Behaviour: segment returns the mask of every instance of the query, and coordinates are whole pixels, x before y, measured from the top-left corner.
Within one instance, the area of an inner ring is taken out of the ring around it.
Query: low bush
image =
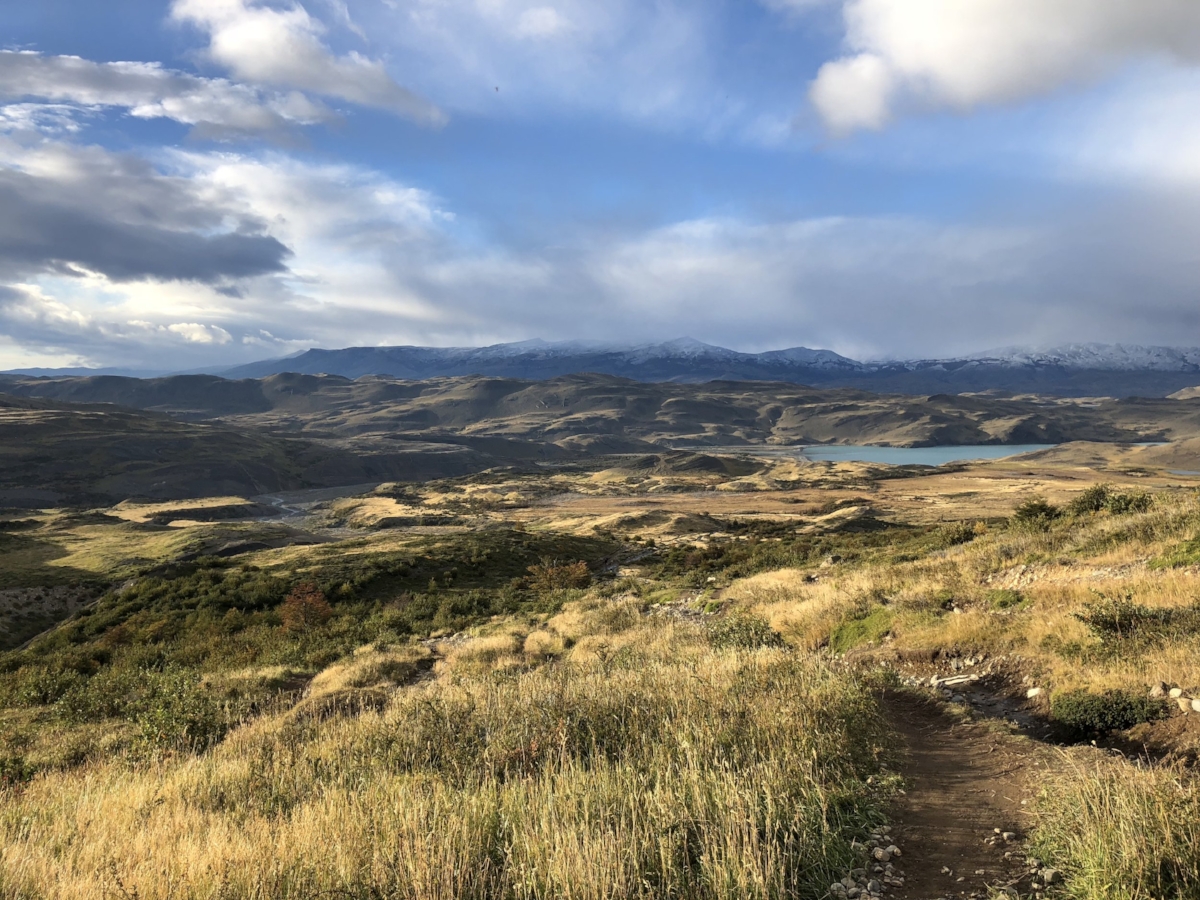
[[[862,645],[879,643],[890,633],[894,617],[890,610],[882,606],[876,606],[858,616],[845,620],[835,627],[830,636],[830,648],[837,653],[843,653]]]
[[[325,624],[333,615],[333,610],[328,602],[324,593],[316,583],[311,581],[300,583],[293,588],[279,608],[279,616],[283,627],[289,631],[302,631]]]
[[[1122,515],[1149,511],[1154,501],[1149,494],[1140,491],[1128,492],[1119,492],[1106,483],[1099,483],[1088,488],[1074,498],[1068,505],[1066,510],[1069,514],[1078,516],[1106,511],[1113,515]]]
[[[1075,615],[1107,649],[1129,649],[1132,643],[1143,643],[1190,636],[1200,634],[1200,602],[1187,607],[1150,607],[1133,602],[1131,594],[1120,598],[1105,597]]]
[[[1053,718],[1063,727],[1080,737],[1105,734],[1112,731],[1126,729],[1142,723],[1158,720],[1166,715],[1167,707],[1164,701],[1121,690],[1111,690],[1096,694],[1082,689],[1058,694],[1052,698],[1051,709]]]
[[[713,646],[719,648],[751,649],[786,646],[784,640],[762,617],[742,612],[737,612],[711,620],[707,626],[709,639]]]
[[[586,562],[580,561],[565,563],[556,560],[544,559],[539,563],[528,567],[527,583],[532,590],[540,592],[548,592],[557,590],[586,588],[591,582],[592,577]]]
[[[1061,516],[1061,510],[1056,506],[1050,503],[1044,497],[1036,496],[1024,501],[1016,507],[1011,517],[1014,524],[1019,526],[1037,530],[1045,530],[1049,528],[1050,524]]]
[[[1010,589],[997,589],[988,591],[986,597],[988,604],[993,610],[1002,611],[1020,607],[1026,603],[1026,598],[1018,591]]]
[[[213,693],[201,685],[198,678],[188,673],[175,671],[163,673],[157,677],[137,717],[137,723],[143,743],[152,750],[174,749],[192,751],[203,750],[219,740],[232,723],[226,710]]]
[[[947,548],[964,544],[974,540],[977,536],[977,531],[972,524],[965,522],[956,522],[941,526],[937,533],[937,541],[942,547]]]

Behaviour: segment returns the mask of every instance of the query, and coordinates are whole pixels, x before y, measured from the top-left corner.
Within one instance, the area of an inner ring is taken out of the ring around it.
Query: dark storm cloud
[[[228,227],[229,210],[202,204],[186,181],[163,176],[139,161],[125,161],[106,154],[60,155],[51,162],[66,163],[52,174],[36,175],[14,169],[0,169],[0,274],[10,277],[49,272],[69,274],[80,269],[101,273],[114,282],[143,280],[184,281],[215,284],[283,271],[290,251],[282,242],[262,232],[259,222],[242,219],[235,230]]]

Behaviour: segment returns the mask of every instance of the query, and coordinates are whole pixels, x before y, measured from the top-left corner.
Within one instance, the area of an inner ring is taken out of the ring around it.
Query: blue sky
[[[1193,0],[578,0],[116,0],[102,4],[45,0],[0,8],[0,367],[83,365],[182,369],[284,355],[308,347],[398,343],[470,345],[537,337],[626,343],[688,336],[734,348],[827,347],[857,358],[949,356],[1003,346],[1090,341],[1200,345],[1200,10]]]

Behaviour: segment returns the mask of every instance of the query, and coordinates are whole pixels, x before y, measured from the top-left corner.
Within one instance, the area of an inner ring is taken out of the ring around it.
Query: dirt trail
[[[900,861],[906,883],[888,894],[899,900],[939,900],[943,898],[988,897],[989,890],[1012,885],[1024,895],[1030,886],[1023,838],[1031,817],[1021,800],[1029,800],[1034,786],[1031,771],[1040,765],[1039,746],[1004,733],[998,724],[958,719],[938,703],[904,694],[893,694],[887,701],[894,727],[904,741],[907,789],[894,808],[892,834],[904,853]],[[1007,842],[995,829],[1015,835]]]

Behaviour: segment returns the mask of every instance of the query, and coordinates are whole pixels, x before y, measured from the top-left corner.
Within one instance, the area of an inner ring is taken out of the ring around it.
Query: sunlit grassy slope
[[[266,550],[235,560],[198,559],[140,578],[18,652],[0,656],[0,896],[7,897],[729,897],[818,897],[850,862],[849,841],[884,816],[890,744],[873,684],[877,668],[938,651],[993,660],[1017,692],[1037,684],[1053,717],[1063,696],[1146,697],[1157,682],[1200,690],[1200,500],[1190,491],[1095,490],[1063,510],[1028,503],[1018,517],[917,525],[815,509],[812,522],[723,519],[719,532],[678,537],[659,546],[602,536],[497,530],[420,537],[404,532],[372,533],[318,546]],[[1195,728],[1172,731],[1174,761],[1142,769],[1099,752],[1069,751],[1045,786],[1037,851],[1066,872],[1068,895],[1087,900],[1200,897]],[[280,612],[286,595],[308,581],[329,598],[329,616],[297,629]]]
[[[294,712],[260,718],[201,756],[176,756],[136,767],[120,759],[37,780],[3,799],[0,821],[5,846],[0,891],[11,897],[101,898],[120,891],[142,898],[261,897],[461,898],[472,897],[687,898],[816,896],[852,858],[849,841],[879,819],[881,794],[865,780],[879,771],[884,736],[874,701],[857,680],[832,674],[822,663],[780,650],[715,650],[697,629],[624,624],[608,605],[574,611],[575,625],[615,645],[594,640],[556,665],[510,675],[450,673],[398,691],[379,670],[390,654],[374,650],[370,664],[346,667]],[[380,706],[364,711],[352,693],[382,686],[392,688]],[[321,689],[339,700],[320,706]]]

